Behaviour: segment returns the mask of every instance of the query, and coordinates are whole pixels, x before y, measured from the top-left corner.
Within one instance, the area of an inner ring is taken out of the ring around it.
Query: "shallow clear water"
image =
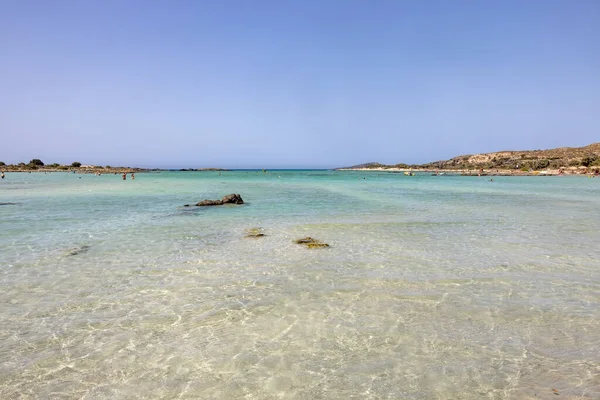
[[[600,398],[600,179],[583,177],[499,177],[489,178],[319,171],[170,172],[137,174],[135,182],[112,175],[10,173],[0,184],[0,398],[66,398],[339,399]],[[246,205],[198,208],[182,205],[240,192]],[[292,242],[307,235],[331,244],[327,249],[307,249]],[[266,237],[245,239],[245,230],[261,226]]]

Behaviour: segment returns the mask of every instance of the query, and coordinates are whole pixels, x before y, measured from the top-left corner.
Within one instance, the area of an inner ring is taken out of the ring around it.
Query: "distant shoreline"
[[[420,175],[427,174],[443,176],[443,175],[456,176],[583,176],[585,175],[596,176],[600,175],[595,169],[580,167],[573,167],[560,170],[556,169],[550,169],[538,171],[530,171],[499,169],[468,169],[462,170],[444,169],[379,167],[372,168],[350,168],[320,169],[317,171],[342,171],[367,172],[381,172],[403,174],[417,173]],[[56,173],[99,174],[115,175],[120,174],[162,172],[225,172],[248,171],[261,171],[260,169],[254,170],[236,170],[212,168],[198,169],[152,169],[119,167],[110,169],[102,168],[76,168],[62,169],[50,168],[28,169],[4,169],[0,168],[0,171],[7,173]],[[280,171],[283,169],[272,169],[269,171]]]
[[[585,175],[598,176],[600,173],[597,167],[571,167],[556,169],[549,168],[542,170],[533,170],[525,171],[521,169],[474,168],[467,169],[421,168],[405,168],[382,166],[376,167],[356,167],[328,169],[318,169],[318,171],[345,171],[370,172],[403,173],[407,175],[413,173],[437,175],[470,176],[569,176]],[[136,173],[163,172],[220,172],[253,171],[261,171],[261,169],[225,169],[219,168],[175,169],[120,167],[65,167],[61,168],[47,167],[40,167],[36,169],[19,167],[12,165],[0,166],[0,171],[7,173],[60,173],[93,174],[98,175],[107,174],[111,175]],[[282,171],[286,169],[273,168],[262,172],[275,171]],[[317,172],[317,169],[307,169],[307,171],[313,170]]]
[[[429,173],[433,175],[486,176],[554,176],[577,175],[597,175],[599,174],[590,169],[583,167],[572,167],[561,169],[549,169],[538,171],[530,171],[499,169],[466,169],[462,170],[448,169],[435,169],[413,168],[376,167],[374,168],[338,168],[337,171],[381,172],[398,173]]]
[[[6,173],[12,172],[29,173],[46,173],[55,172],[70,173],[93,174],[99,173],[104,174],[111,174],[134,173],[149,172],[153,170],[139,168],[134,168],[122,167],[106,169],[107,168],[79,168],[71,167],[67,169],[55,168],[40,168],[36,169],[18,168],[7,168],[3,165],[0,170]]]

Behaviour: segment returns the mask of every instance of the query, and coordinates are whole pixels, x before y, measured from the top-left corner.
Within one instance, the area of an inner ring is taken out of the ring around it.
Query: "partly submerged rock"
[[[310,249],[315,248],[322,248],[329,247],[329,244],[320,242],[320,241],[311,237],[306,237],[304,238],[298,239],[294,241],[297,244],[301,244],[306,245],[306,247]]]
[[[90,248],[90,246],[88,245],[83,245],[76,248],[71,249],[67,251],[66,256],[74,256],[83,253],[87,252]]]
[[[196,206],[208,206],[221,205],[224,203],[220,200],[204,200],[196,204]]]
[[[329,244],[323,243],[308,243],[307,246],[307,248],[311,249],[312,248],[322,248],[329,247]]]
[[[257,238],[266,236],[263,232],[262,228],[258,227],[259,228],[253,228],[246,230],[246,234],[245,237],[248,238]]]
[[[207,199],[200,202],[195,205],[197,206],[210,206],[228,204],[244,204],[243,200],[239,194],[230,194],[225,196],[220,200],[209,200]]]
[[[229,203],[238,204],[244,204],[244,202],[240,195],[238,194],[231,194],[224,196],[221,200],[223,204]]]
[[[318,243],[318,241],[317,240],[310,237],[306,237],[304,238],[298,239],[294,241],[297,244],[303,244]]]

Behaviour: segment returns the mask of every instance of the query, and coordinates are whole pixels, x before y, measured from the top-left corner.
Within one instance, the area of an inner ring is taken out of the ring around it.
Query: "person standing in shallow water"
[[[134,173],[131,173],[131,179],[134,180],[135,178],[135,177]]]
[[[1,173],[1,179],[4,179],[5,177],[5,175],[3,171]]]
[[[122,175],[122,179],[125,180],[126,180],[126,173],[123,173]]]

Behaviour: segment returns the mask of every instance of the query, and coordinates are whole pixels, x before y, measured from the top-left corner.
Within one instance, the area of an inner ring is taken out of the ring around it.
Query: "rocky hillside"
[[[600,167],[600,142],[583,147],[575,148],[567,147],[545,150],[513,151],[503,151],[491,153],[458,156],[448,160],[438,161],[420,165],[409,165],[405,164],[385,165],[378,163],[370,163],[349,167],[347,169],[379,169],[396,168],[460,170],[471,169],[496,169],[513,170],[517,169],[525,171],[533,170],[556,169],[575,167]]]
[[[600,142],[583,147],[575,148],[567,147],[545,150],[515,151],[504,151],[471,155],[463,155],[444,161],[439,161],[422,165],[423,168],[460,169],[479,168],[490,169],[494,168],[501,169],[520,169],[527,170],[531,169],[536,170],[549,168],[554,169],[583,166],[585,167],[596,166],[600,166]]]

